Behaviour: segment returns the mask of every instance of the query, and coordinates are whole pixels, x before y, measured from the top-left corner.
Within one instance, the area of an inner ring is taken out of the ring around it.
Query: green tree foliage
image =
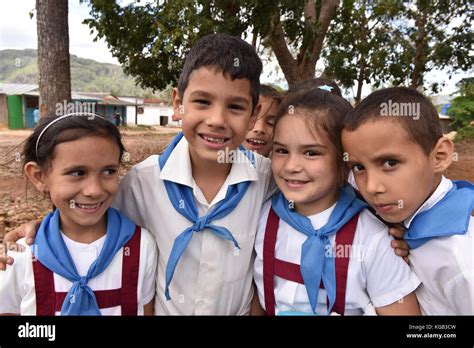
[[[194,43],[201,37],[210,33],[219,32],[246,37],[251,36],[251,40],[254,45],[260,42],[274,52],[289,84],[297,81],[314,77],[315,68],[329,24],[335,13],[340,0],[290,0],[270,1],[248,0],[162,0],[151,3],[135,2],[126,6],[121,6],[110,0],[93,0],[89,2],[91,18],[85,21],[93,31],[97,31],[97,38],[105,38],[112,53],[124,67],[126,73],[135,77],[140,86],[163,90],[169,83],[176,84],[186,54]]]
[[[469,50],[473,43],[472,22],[474,13],[470,8],[470,0],[341,0],[322,0],[283,0],[273,1],[251,0],[158,0],[146,3],[137,1],[123,7],[112,0],[90,0],[89,4],[91,18],[84,21],[99,38],[105,38],[113,54],[124,67],[127,74],[135,77],[141,86],[156,89],[163,89],[176,83],[185,56],[189,49],[200,37],[213,32],[222,32],[247,38],[257,48],[263,48],[274,53],[289,85],[315,76],[315,67],[325,47],[326,75],[339,81],[347,88],[357,85],[356,99],[360,99],[363,84],[372,83],[377,87],[388,83],[398,85],[423,86],[425,74],[434,69],[447,69],[448,73],[472,68],[474,62]],[[439,81],[430,87],[436,91],[443,82]]]
[[[459,83],[459,96],[453,99],[451,103],[451,107],[448,110],[448,114],[453,120],[451,126],[458,131],[458,133],[455,140],[461,140],[467,138],[474,138],[474,125],[472,124],[474,121],[474,77],[462,79]]]
[[[344,0],[342,6],[338,9],[336,17],[331,26],[326,47],[324,54],[326,66],[324,73],[326,77],[338,80],[346,88],[358,87],[355,96],[356,103],[360,102],[362,95],[362,88],[364,84],[372,83],[374,87],[378,87],[389,80],[393,73],[394,66],[386,63],[397,61],[397,54],[392,46],[393,38],[393,32],[390,27],[394,20],[399,17],[403,9],[402,3],[398,1],[383,0],[379,1],[365,0],[358,1]]]
[[[449,74],[461,70],[466,71],[474,67],[474,57],[471,52],[474,41],[474,34],[472,30],[472,22],[474,18],[474,11],[472,11],[472,0],[409,0],[404,2],[403,16],[395,22],[394,31],[395,35],[393,45],[395,50],[400,53],[400,60],[389,63],[397,66],[393,71],[394,84],[404,84],[415,88],[421,86],[428,87],[434,92],[438,92],[439,88],[443,85],[443,81],[436,82],[430,86],[425,86],[424,75],[434,69],[440,70],[446,68]]]
[[[347,89],[357,85],[356,102],[360,101],[362,85],[370,83],[376,88],[385,84],[410,86],[414,88],[421,86],[428,87],[436,93],[444,81],[438,81],[430,86],[425,86],[424,77],[430,70],[447,68],[449,74],[459,70],[468,70],[473,67],[474,59],[470,52],[473,42],[472,26],[467,24],[472,22],[473,12],[469,10],[469,0],[452,0],[446,1],[424,0],[408,0],[404,1],[390,0],[362,0],[358,1],[344,0],[331,26],[324,55],[326,66],[325,74],[341,82]]]

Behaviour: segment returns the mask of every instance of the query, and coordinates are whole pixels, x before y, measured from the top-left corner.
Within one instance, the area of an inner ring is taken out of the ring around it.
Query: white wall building
[[[136,113],[137,107],[138,105],[142,105],[144,99],[139,97],[117,97],[121,100],[129,102],[135,104],[135,105],[126,107],[126,111],[128,123],[131,123],[136,124]]]
[[[172,118],[173,112],[173,108],[167,105],[158,99],[146,99],[135,97],[119,97],[119,99],[137,104],[136,105],[127,107],[127,117],[128,123],[133,123],[139,125],[156,125],[176,127],[181,127],[181,121],[174,121]]]

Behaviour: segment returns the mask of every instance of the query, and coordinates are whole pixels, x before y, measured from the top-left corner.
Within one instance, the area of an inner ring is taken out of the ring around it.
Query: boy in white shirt
[[[443,136],[437,111],[427,98],[415,90],[402,87],[393,87],[374,92],[346,116],[342,139],[344,150],[361,194],[385,221],[392,223],[403,222],[406,228],[405,240],[411,248],[409,259],[414,270],[422,282],[416,293],[423,314],[434,315],[445,315],[474,314],[473,232],[474,228],[472,213],[474,206],[474,189],[472,183],[447,180],[442,174],[452,162],[453,144],[451,140]]]

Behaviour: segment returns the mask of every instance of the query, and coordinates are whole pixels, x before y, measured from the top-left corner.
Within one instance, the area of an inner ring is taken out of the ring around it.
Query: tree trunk
[[[425,28],[426,20],[425,15],[420,11],[416,19],[417,35],[415,42],[415,55],[413,63],[414,67],[413,72],[411,78],[411,82],[410,87],[415,89],[423,85],[423,72],[425,68],[424,52],[426,43],[426,32]]]
[[[296,58],[293,57],[289,49],[285,40],[285,35],[280,20],[280,14],[277,10],[273,16],[269,39],[271,47],[285,76],[289,86],[301,81],[309,79],[314,77],[316,64],[320,56],[325,36],[326,36],[330,23],[334,16],[341,0],[323,0],[318,17],[317,19],[315,0],[306,0],[305,11],[304,9],[305,20],[309,26],[313,26],[317,31],[316,37],[308,46],[300,48]]]
[[[355,100],[355,105],[358,105],[360,103],[362,96],[362,89],[365,78],[365,65],[364,61],[361,56],[361,59],[359,63],[359,73],[357,81],[357,92],[354,102]]]
[[[41,117],[48,115],[58,115],[56,104],[62,104],[71,100],[71,87],[70,66],[69,45],[68,22],[68,1],[60,0],[36,0],[38,51],[39,85],[40,97],[40,107]]]
[[[357,93],[355,99],[355,105],[359,104],[362,98],[362,89],[365,79],[365,70],[366,66],[365,62],[367,58],[365,52],[366,54],[366,49],[361,49],[361,52],[359,62],[359,68],[357,80]],[[366,15],[366,4],[363,0],[360,12],[360,22],[361,24],[359,40],[360,44],[363,45],[367,42],[369,30]]]

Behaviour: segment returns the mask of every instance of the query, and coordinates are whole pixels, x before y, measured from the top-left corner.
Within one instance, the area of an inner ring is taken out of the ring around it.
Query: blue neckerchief
[[[289,208],[290,204],[281,192],[274,196],[272,200],[272,207],[276,214],[285,222],[298,231],[308,236],[305,242],[303,243],[300,264],[301,274],[307,291],[312,310],[316,314],[317,299],[321,281],[322,280],[329,300],[328,315],[334,304],[336,293],[335,262],[334,257],[325,257],[325,248],[330,245],[329,236],[337,232],[356,214],[368,206],[356,197],[352,187],[347,185],[340,189],[338,201],[328,220],[327,224],[315,231],[310,220],[310,219]]]
[[[48,214],[43,220],[37,233],[34,245],[36,258],[47,268],[53,272],[67,279],[73,283],[63,303],[61,310],[61,315],[101,315],[93,290],[87,285],[89,280],[104,272],[119,250],[130,240],[134,233],[136,225],[118,211],[111,207],[107,211],[107,232],[105,242],[99,256],[91,265],[85,277],[80,277],[60,232],[59,225],[60,214],[58,209]]]
[[[209,213],[201,217],[198,216],[198,210],[195,202],[192,188],[187,186],[166,180],[164,180],[165,187],[169,198],[176,211],[190,221],[192,225],[184,230],[175,240],[167,263],[166,274],[166,280],[165,297],[170,301],[169,289],[169,285],[173,277],[174,272],[178,262],[191,239],[194,232],[199,232],[207,228],[218,237],[232,241],[235,247],[241,249],[230,231],[226,228],[212,224],[213,220],[222,218],[229,214],[239,203],[250,185],[250,181],[243,182],[229,186],[225,198]],[[160,169],[162,170],[175,147],[182,138],[183,134],[179,133],[170,144],[159,158]],[[246,155],[253,164],[255,160],[253,153],[240,147],[239,149]]]
[[[453,181],[453,186],[449,192],[438,202],[431,208],[421,212],[415,216],[405,234],[404,238],[412,250],[419,247],[433,238],[454,235],[456,234],[461,235],[467,232],[472,210],[474,209],[474,185],[466,181]]]

